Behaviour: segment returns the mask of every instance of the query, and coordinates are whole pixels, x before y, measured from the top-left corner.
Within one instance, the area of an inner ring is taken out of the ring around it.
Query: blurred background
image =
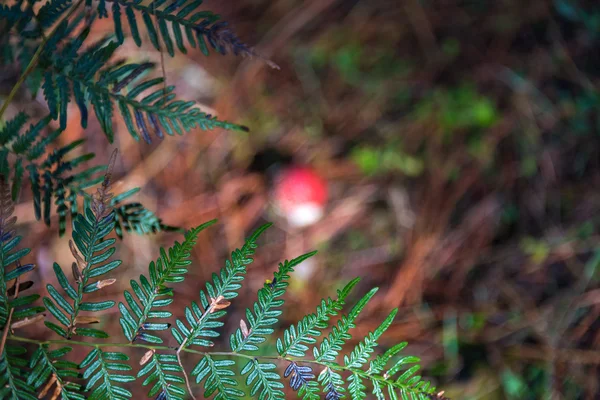
[[[452,399],[600,399],[600,287],[598,283],[600,180],[600,4],[595,0],[253,0],[205,1],[203,7],[222,14],[242,40],[281,68],[275,70],[262,60],[213,55],[207,58],[196,52],[163,59],[168,84],[175,84],[180,95],[223,119],[250,126],[250,132],[196,131],[149,145],[133,142],[122,123],[116,142],[119,152],[116,192],[142,187],[136,198],[170,225],[188,228],[218,217],[219,223],[203,233],[195,251],[191,277],[175,289],[176,311],[198,297],[200,287],[252,230],[268,220],[275,224],[264,236],[239,298],[230,309],[229,321],[238,321],[279,262],[315,249],[320,253],[295,273],[277,336],[355,276],[362,277],[353,300],[373,286],[381,287],[370,308],[358,319],[357,337],[377,327],[393,307],[400,307],[399,316],[381,341],[382,347],[408,340],[407,352],[422,358],[423,372]],[[72,262],[67,240],[35,222],[26,197],[16,210],[28,244],[34,248],[42,281],[53,282],[52,260],[67,268]],[[124,263],[118,283],[108,289],[116,297],[159,256],[158,248],[182,239],[178,232],[143,236],[128,235],[117,246]],[[63,142],[86,138],[86,150],[97,152],[99,161],[106,162],[111,150],[95,119],[83,133],[75,106]],[[140,49],[128,40],[121,53],[133,62],[148,59],[161,64],[161,54],[148,46]],[[104,328],[121,338],[117,310]],[[97,21],[96,34],[112,30],[111,20]],[[264,351],[273,352],[274,340]]]

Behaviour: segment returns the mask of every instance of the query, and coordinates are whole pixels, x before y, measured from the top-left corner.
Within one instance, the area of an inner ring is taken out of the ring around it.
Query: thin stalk
[[[395,381],[378,376],[369,374],[365,371],[347,367],[334,363],[305,359],[299,359],[291,357],[256,355],[249,355],[233,352],[205,352],[179,346],[175,347],[154,345],[125,343],[95,343],[64,339],[48,340],[39,340],[10,335],[8,340],[41,345],[63,344],[68,345],[76,345],[99,348],[106,347],[121,348],[119,347],[136,348],[147,350],[159,350],[171,352],[184,352],[204,356],[222,356],[232,358],[240,358],[250,360],[276,360],[306,364],[310,364],[317,365],[340,371],[348,371],[368,380],[375,380],[386,386],[408,389],[408,387]]]

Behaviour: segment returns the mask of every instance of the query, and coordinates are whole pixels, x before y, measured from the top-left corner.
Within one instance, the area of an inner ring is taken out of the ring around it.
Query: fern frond
[[[75,381],[79,378],[78,365],[75,363],[62,358],[72,351],[72,347],[64,347],[54,350],[50,350],[48,345],[40,344],[32,356],[29,366],[31,370],[26,383],[36,390],[41,388],[44,395],[52,390],[52,397],[56,398],[60,397],[65,400],[84,400],[85,396],[81,393],[81,386]]]
[[[316,337],[320,336],[323,329],[327,328],[330,317],[336,315],[343,308],[346,298],[359,281],[361,279],[357,278],[348,283],[342,290],[338,290],[338,297],[335,301],[330,298],[326,300],[322,300],[315,313],[307,315],[295,326],[293,325],[284,331],[283,341],[280,337],[277,341],[277,350],[280,356],[284,357],[288,354],[295,357],[304,357],[308,348],[307,344],[311,345],[316,343]]]
[[[97,195],[90,201],[85,202],[83,214],[78,214],[73,223],[73,230],[72,241],[69,242],[72,253],[76,261],[72,268],[76,288],[71,285],[58,264],[54,263],[54,271],[66,297],[61,294],[52,284],[48,284],[47,288],[50,298],[44,297],[44,303],[46,307],[63,327],[49,321],[45,322],[46,326],[65,338],[70,338],[74,335],[86,336],[98,338],[105,338],[109,335],[101,330],[83,326],[95,322],[92,318],[79,316],[81,311],[92,312],[101,312],[111,308],[116,304],[112,300],[97,302],[83,302],[84,294],[96,291],[115,281],[104,279],[93,282],[89,280],[102,276],[115,269],[121,264],[120,260],[108,261],[115,251],[113,238],[106,238],[114,228],[114,213],[109,206],[110,198],[108,178],[104,182]]]
[[[167,251],[161,248],[160,252],[161,256],[156,262],[151,262],[149,269],[150,279],[141,274],[139,282],[131,279],[131,286],[134,296],[127,290],[124,294],[127,304],[119,303],[119,307],[121,314],[120,323],[126,338],[131,342],[141,340],[153,343],[162,343],[162,338],[149,333],[149,331],[160,331],[168,329],[171,325],[166,323],[148,322],[149,319],[163,319],[170,318],[172,314],[168,311],[156,310],[156,308],[168,306],[172,303],[172,288],[166,285],[181,282],[185,279],[184,275],[188,272],[187,266],[192,263],[189,259],[191,250],[196,243],[199,233],[216,222],[215,219],[188,231],[185,235],[185,239],[181,244],[177,242]]]
[[[89,30],[84,29],[75,39],[65,39],[67,43],[60,52],[43,51],[40,63],[46,70],[42,87],[53,118],[58,118],[63,129],[66,124],[66,116],[67,103],[73,96],[82,116],[82,126],[85,126],[88,113],[87,104],[91,103],[102,128],[111,143],[114,137],[113,116],[116,107],[124,120],[130,134],[138,141],[140,136],[148,143],[152,142],[151,130],[161,139],[166,135],[182,134],[198,127],[204,130],[219,127],[224,129],[243,130],[247,132],[247,128],[217,119],[199,110],[192,101],[177,100],[172,87],[163,88],[163,78],[140,80],[142,76],[154,67],[152,63],[133,64],[110,64],[110,59],[119,44],[106,38],[82,51],[78,50]],[[56,35],[64,37],[67,25]]]
[[[344,363],[346,368],[353,369],[351,368],[359,369],[368,362],[368,359],[377,345],[377,341],[381,336],[390,326],[398,311],[398,309],[394,309],[377,329],[373,332],[369,332],[365,339],[357,344],[349,356],[344,356]],[[363,383],[363,378],[358,374],[354,372],[349,376],[348,380],[349,382],[348,389],[353,399],[364,399],[367,395],[365,391],[366,388]]]
[[[281,382],[281,378],[276,371],[277,366],[275,364],[268,362],[261,363],[256,358],[247,363],[240,373],[243,375],[247,375],[246,385],[251,388],[250,395],[254,397],[260,392],[258,397],[261,399],[284,399],[285,397],[282,390],[285,386]]]
[[[18,200],[26,170],[32,188],[34,211],[37,220],[43,219],[47,226],[51,224],[52,209],[55,208],[58,215],[59,235],[62,236],[65,232],[68,218],[73,219],[78,212],[77,196],[86,189],[100,182],[102,178],[101,172],[106,166],[95,166],[76,173],[73,172],[82,164],[89,161],[95,156],[91,152],[78,157],[70,156],[85,143],[80,140],[54,150],[42,159],[50,144],[54,142],[62,132],[59,128],[46,135],[42,134],[53,118],[49,115],[30,126],[24,133],[20,132],[29,117],[22,112],[9,121],[0,131],[0,165],[5,174],[9,174],[7,180],[12,182],[11,194],[13,201]],[[128,203],[123,201],[140,190],[135,188],[112,199],[112,205],[115,210],[115,230],[119,238],[123,238],[123,232],[133,232],[140,235],[165,231],[177,231],[181,229],[164,224],[156,214],[137,202]],[[10,153],[16,159],[11,166],[8,159]]]
[[[341,350],[341,346],[352,336],[347,332],[351,329],[355,327],[354,321],[362,310],[377,291],[377,288],[374,288],[365,295],[352,309],[348,315],[344,315],[333,328],[328,337],[324,338],[319,347],[315,347],[313,353],[316,361],[322,361],[333,362]]]
[[[233,352],[252,351],[258,350],[258,345],[264,342],[274,331],[270,326],[274,325],[283,311],[276,309],[283,306],[284,301],[277,299],[283,295],[288,285],[289,274],[294,271],[294,267],[312,256],[317,252],[311,252],[290,261],[286,261],[279,265],[279,269],[274,275],[273,280],[258,291],[258,300],[251,309],[246,309],[246,317],[248,321],[248,325],[243,321],[240,322],[240,327],[230,338],[230,347]]]
[[[78,367],[83,370],[83,377],[86,381],[85,391],[91,391],[88,398],[95,399],[112,399],[116,400],[129,399],[133,396],[130,391],[117,385],[136,380],[133,376],[124,374],[132,369],[125,361],[129,360],[128,356],[119,352],[105,352],[98,348],[94,348],[88,354]]]
[[[117,196],[112,200],[112,205],[115,211],[115,232],[121,240],[123,236],[123,231],[132,232],[142,235],[166,231],[167,232],[180,231],[182,229],[164,224],[160,218],[152,211],[145,208],[142,204],[137,202],[127,203],[122,203],[124,199],[128,198],[139,191],[139,188],[135,188]]]
[[[154,1],[149,4],[144,4],[137,1],[117,0],[113,2],[111,10],[114,24],[115,33],[119,42],[123,42],[125,36],[123,31],[121,17],[125,13],[131,34],[137,46],[141,46],[142,42],[136,14],[141,14],[145,29],[152,44],[157,50],[161,50],[163,45],[169,55],[174,56],[176,48],[183,53],[187,53],[188,46],[194,48],[198,47],[204,55],[209,55],[209,46],[221,54],[230,52],[236,55],[257,56],[255,52],[245,44],[228,28],[228,24],[220,20],[220,16],[209,11],[197,11],[198,7],[202,4],[202,0],[195,0],[190,2],[178,0],[169,1],[161,0]],[[99,2],[99,12],[104,3]]]
[[[13,119],[9,120],[0,131],[0,147],[5,145],[18,136],[20,131],[27,121],[29,116],[23,112],[19,112]]]
[[[41,7],[36,16],[36,18],[41,28],[46,29],[52,26],[59,18],[65,14],[72,4],[72,0],[49,0]]]
[[[59,235],[63,235],[66,231],[67,216],[74,218],[77,211],[77,195],[84,190],[100,182],[103,176],[98,174],[106,167],[102,166],[92,167],[76,173],[72,173],[79,165],[94,158],[94,154],[90,153],[74,158],[66,158],[69,154],[83,144],[84,140],[79,140],[55,150],[41,163],[31,162],[27,167],[34,197],[34,209],[37,220],[42,219],[50,227],[52,205],[53,199],[59,219]]]
[[[284,378],[290,378],[289,384],[292,389],[298,392],[298,396],[299,396],[306,400],[317,400],[320,398],[317,384],[314,381],[315,376],[313,373],[312,367],[304,365],[300,365],[293,360],[286,368],[284,372]]]
[[[59,235],[63,235],[66,229],[67,216],[73,217],[77,210],[76,196],[81,191],[99,182],[101,178],[97,173],[102,170],[103,166],[89,168],[79,172],[74,172],[81,164],[95,157],[90,153],[77,157],[71,157],[72,153],[84,143],[80,140],[59,148],[48,154],[46,158],[42,159],[50,144],[61,134],[62,130],[55,130],[45,137],[42,133],[52,119],[49,115],[35,124],[31,124],[26,132],[20,133],[28,117],[25,113],[21,113],[8,122],[0,132],[0,165],[4,165],[1,169],[7,177],[7,181],[12,181],[11,197],[14,202],[18,199],[26,170],[32,188],[34,211],[37,220],[43,219],[46,224],[50,226],[52,209],[55,208],[59,218]],[[9,154],[14,156],[14,161],[9,162],[8,158]]]
[[[151,349],[140,362],[143,366],[137,374],[138,378],[148,375],[141,385],[145,386],[154,384],[150,389],[148,396],[161,400],[171,399],[178,400],[183,400],[185,397],[185,390],[178,386],[184,383],[184,379],[179,375],[182,371],[176,356],[171,354],[158,354]]]
[[[201,383],[204,379],[204,389],[205,387],[204,397],[207,398],[213,395],[215,400],[228,400],[238,398],[244,396],[244,392],[237,388],[238,381],[234,378],[235,374],[232,369],[236,365],[235,361],[228,359],[215,359],[210,355],[205,355],[192,371],[192,375],[196,377],[196,383]]]
[[[191,302],[191,307],[186,307],[185,314],[189,329],[182,320],[176,319],[176,326],[171,329],[173,336],[179,344],[178,352],[193,345],[197,346],[210,347],[214,345],[211,339],[220,335],[216,330],[224,325],[220,320],[226,313],[226,308],[230,305],[230,301],[237,296],[248,265],[253,262],[252,256],[257,246],[255,240],[272,224],[265,224],[248,238],[243,247],[232,252],[231,261],[227,260],[225,267],[221,269],[220,274],[213,274],[211,282],[206,282],[206,289],[200,291],[200,306],[195,302]],[[244,393],[234,387],[238,383],[229,377],[235,375],[231,368],[230,360],[215,360],[207,355],[201,359],[191,373],[199,383],[206,378],[204,383],[205,393],[212,393],[216,391],[216,398],[240,397]]]
[[[200,290],[200,307],[196,302],[192,302],[190,307],[186,307],[185,314],[189,329],[182,320],[176,319],[176,326],[171,328],[171,332],[181,348],[186,348],[192,345],[206,347],[210,347],[214,344],[209,338],[218,337],[219,333],[214,330],[224,325],[220,320],[226,313],[225,309],[229,306],[231,300],[238,296],[237,292],[241,287],[241,282],[244,278],[247,266],[253,262],[252,256],[257,246],[255,240],[272,224],[266,224],[253,233],[246,241],[243,247],[232,252],[231,261],[227,259],[226,266],[217,274],[213,274],[211,282],[206,282],[206,290]]]
[[[27,351],[24,347],[12,345],[7,347],[0,356],[0,398],[14,400],[22,399],[33,400],[37,400],[36,392],[26,383],[27,376],[27,372],[23,369],[27,367],[27,360],[24,356],[26,355]]]
[[[22,238],[15,233],[14,226],[17,218],[13,216],[14,208],[9,189],[4,177],[0,174],[0,330],[10,329],[5,325],[14,323],[26,318],[31,318],[45,310],[41,307],[32,305],[40,296],[36,294],[20,296],[21,292],[32,286],[27,282],[19,282],[22,276],[34,269],[34,264],[21,264],[21,259],[31,252],[29,248],[16,249]],[[11,281],[15,281],[10,289],[9,286]]]
[[[319,347],[315,347],[313,350],[314,357],[316,361],[334,362],[339,353],[342,349],[343,344],[351,337],[349,330],[355,327],[354,321],[371,298],[375,295],[377,288],[374,288],[363,297],[353,308],[347,316],[343,315],[336,325],[334,325],[331,332],[328,337],[324,338]],[[345,391],[343,380],[339,373],[328,367],[326,367],[319,375],[318,380],[321,384],[326,395],[326,398],[336,400],[342,398]]]
[[[346,367],[351,368],[360,368],[367,362],[370,355],[374,350],[377,345],[377,341],[381,336],[390,326],[398,311],[398,309],[394,309],[374,332],[370,332],[364,340],[357,344],[349,356],[344,356],[344,362]]]
[[[325,367],[319,375],[318,380],[321,384],[326,395],[325,398],[327,400],[338,400],[343,398],[346,396],[342,393],[345,393],[344,382],[340,374],[335,371],[329,367]]]
[[[294,267],[317,253],[312,252],[278,265],[279,269],[274,275],[273,280],[258,291],[258,300],[251,309],[246,310],[247,325],[245,321],[240,321],[240,327],[230,338],[230,346],[233,352],[252,351],[258,350],[258,345],[264,342],[274,331],[270,326],[275,324],[282,312],[276,308],[283,307],[284,301],[277,299],[284,294],[288,285],[289,274],[294,271]],[[284,387],[278,374],[272,371],[277,367],[271,362],[262,363],[255,359],[249,361],[242,370],[242,375],[248,374],[246,382],[251,388],[251,395],[261,391],[260,398],[283,399],[283,393],[280,389]]]

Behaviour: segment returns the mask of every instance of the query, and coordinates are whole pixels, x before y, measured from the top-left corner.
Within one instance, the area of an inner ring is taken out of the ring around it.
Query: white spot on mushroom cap
[[[296,227],[303,227],[311,225],[320,220],[323,215],[323,207],[322,207],[316,203],[305,203],[293,207],[290,211],[287,216],[288,222],[292,225]]]

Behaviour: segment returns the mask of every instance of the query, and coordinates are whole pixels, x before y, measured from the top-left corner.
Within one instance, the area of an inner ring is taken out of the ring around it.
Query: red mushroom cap
[[[308,167],[296,166],[284,170],[279,176],[275,185],[275,205],[277,210],[281,215],[285,216],[292,225],[299,226],[304,226],[312,224],[321,218],[328,196],[327,182],[322,178],[312,169]]]

